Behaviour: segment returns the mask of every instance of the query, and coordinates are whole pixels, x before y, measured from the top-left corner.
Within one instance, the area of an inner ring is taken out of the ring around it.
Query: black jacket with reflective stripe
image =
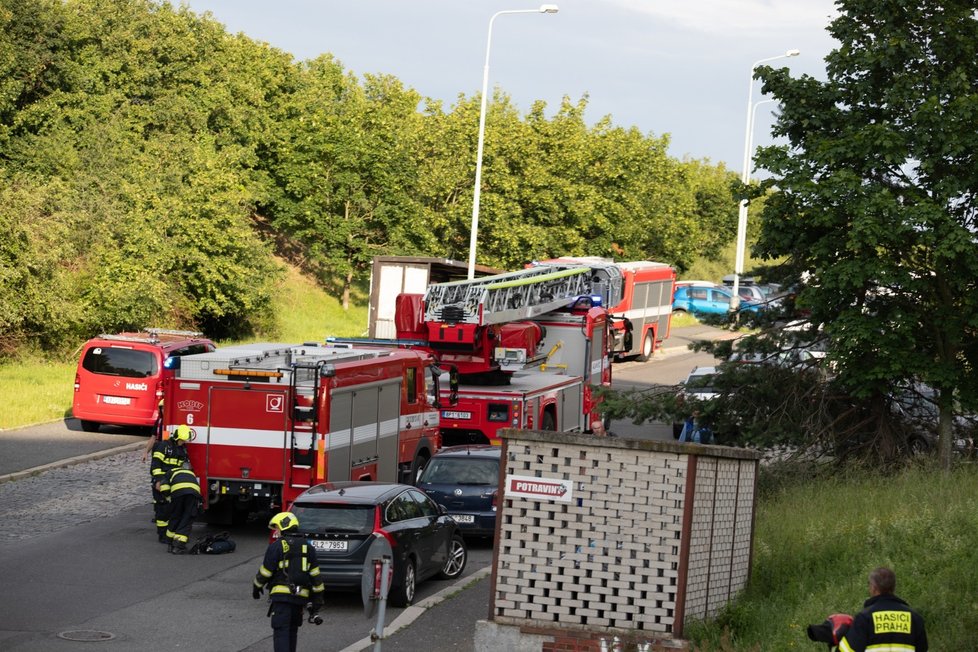
[[[186,469],[178,468],[171,472],[169,483],[169,492],[171,497],[175,497],[190,493],[200,496],[200,489],[199,482],[192,469]]]
[[[302,604],[312,601],[321,600],[325,588],[320,575],[316,551],[303,536],[288,536],[270,544],[267,549],[263,561],[254,580],[254,585],[263,589],[267,583],[272,602],[290,602]],[[301,567],[292,577],[300,576],[306,579],[298,588],[298,594],[293,594],[289,584],[289,568],[290,560],[297,560]],[[298,554],[290,556],[290,552],[298,546]]]
[[[152,451],[152,458],[150,470],[151,477],[153,482],[159,480],[166,483],[170,475],[173,470],[180,467],[187,459],[187,454],[185,446],[180,446],[169,440],[155,442]]]
[[[867,652],[877,650],[881,652],[896,650],[903,652],[928,652],[928,642],[923,618],[909,607],[906,602],[891,593],[870,598],[864,604],[864,609],[855,616],[853,623],[838,646],[839,652]]]

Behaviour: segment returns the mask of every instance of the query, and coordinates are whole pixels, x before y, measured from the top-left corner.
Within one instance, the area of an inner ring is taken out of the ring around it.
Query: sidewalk
[[[691,343],[703,340],[715,341],[720,340],[730,340],[740,338],[742,334],[735,331],[731,331],[702,324],[696,324],[689,326],[671,328],[669,337],[663,341],[662,346],[657,355],[688,351]]]
[[[474,642],[477,621],[488,619],[490,578],[491,567],[487,567],[407,609],[395,621],[385,624],[385,637],[381,642],[382,652],[416,652],[420,650],[436,650],[440,652],[475,652]],[[373,649],[375,644],[368,639],[364,639],[346,648],[341,652],[357,652]]]

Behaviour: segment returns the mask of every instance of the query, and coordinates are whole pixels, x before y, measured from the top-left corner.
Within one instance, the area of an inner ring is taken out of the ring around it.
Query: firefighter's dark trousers
[[[303,619],[303,605],[285,601],[279,602],[273,601],[270,609],[271,625],[273,629],[273,636],[274,652],[296,652],[298,631]]]
[[[198,505],[200,498],[197,494],[190,492],[175,496],[171,496],[169,520],[167,535],[170,539],[171,546],[175,548],[185,548],[190,536],[194,519],[198,512]]]
[[[154,514],[154,521],[158,535],[161,541],[168,539],[166,534],[168,527],[170,508],[170,504],[164,494],[156,489],[154,482],[151,486],[153,500]]]

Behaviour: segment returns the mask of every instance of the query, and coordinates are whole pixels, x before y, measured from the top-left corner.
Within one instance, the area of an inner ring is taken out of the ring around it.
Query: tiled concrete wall
[[[681,635],[683,618],[711,616],[744,586],[749,574],[751,541],[753,532],[753,498],[758,456],[751,451],[713,446],[605,438],[547,432],[505,430],[502,477],[513,475],[571,482],[571,501],[505,497],[500,504],[496,537],[492,619],[498,624],[600,631],[621,630],[665,640]]]

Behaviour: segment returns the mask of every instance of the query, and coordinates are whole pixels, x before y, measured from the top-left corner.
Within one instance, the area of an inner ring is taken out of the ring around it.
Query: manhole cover
[[[93,630],[73,630],[59,633],[58,637],[66,640],[80,642],[93,642],[106,641],[114,639],[115,635],[109,632]]]

